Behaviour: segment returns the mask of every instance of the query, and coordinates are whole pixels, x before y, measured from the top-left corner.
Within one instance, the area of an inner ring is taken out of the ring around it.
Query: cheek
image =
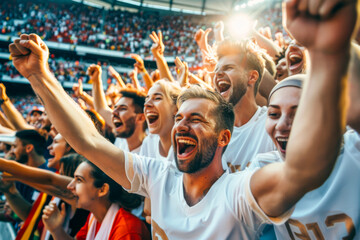
[[[275,128],[277,121],[278,120],[269,119],[269,117],[266,121],[265,127],[266,129],[266,131],[271,138],[273,138],[273,133],[274,135]]]

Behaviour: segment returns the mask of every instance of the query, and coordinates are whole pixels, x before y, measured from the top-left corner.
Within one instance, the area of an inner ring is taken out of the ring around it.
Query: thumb
[[[65,217],[66,213],[66,209],[64,201],[62,204],[61,202],[61,207],[60,212],[61,216]]]
[[[19,42],[23,47],[27,48],[32,52],[37,55],[41,55],[42,54],[42,50],[41,47],[32,40],[20,40]]]

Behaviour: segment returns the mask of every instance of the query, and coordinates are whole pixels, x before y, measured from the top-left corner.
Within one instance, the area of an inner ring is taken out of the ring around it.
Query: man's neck
[[[212,186],[224,173],[221,161],[221,153],[222,149],[216,152],[213,160],[208,167],[204,168],[197,172],[192,174],[184,173],[183,178],[183,185],[184,197],[188,205],[192,206],[196,204],[202,200],[208,192]]]
[[[248,94],[247,94],[242,97],[242,98],[234,107],[235,118],[234,125],[236,127],[240,127],[246,124],[253,117],[256,112],[258,108],[258,106],[255,101],[255,98],[252,96],[248,96]]]
[[[46,161],[43,156],[35,155],[29,155],[27,165],[33,167],[38,167],[45,163]]]
[[[146,136],[146,134],[142,129],[140,130],[135,130],[135,132],[128,138],[126,138],[127,144],[130,152],[140,147],[141,146],[143,141]]]

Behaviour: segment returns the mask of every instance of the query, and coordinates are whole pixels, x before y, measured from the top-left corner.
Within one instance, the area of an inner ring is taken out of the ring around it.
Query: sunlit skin
[[[15,138],[14,144],[11,150],[13,155],[15,156],[15,160],[20,163],[26,163],[28,161],[28,157],[26,151],[26,146],[24,146],[22,141],[18,138]]]
[[[48,147],[49,152],[53,157],[53,158],[48,159],[48,167],[51,168],[55,168],[55,169],[59,170],[59,167],[60,159],[71,150],[71,148],[67,143],[65,139],[63,138],[61,134],[57,134],[53,140],[52,144]]]
[[[290,76],[301,73],[305,73],[306,67],[306,56],[305,51],[306,53],[306,48],[300,45],[294,40],[293,39],[286,50],[285,57],[288,70],[288,75]]]
[[[268,117],[265,125],[267,133],[268,133],[275,145],[282,158],[285,159],[286,151],[286,147],[295,115],[299,102],[301,94],[301,89],[296,87],[283,87],[274,92],[270,99],[269,103],[268,112]]]
[[[151,87],[146,98],[144,109],[144,112],[148,127],[150,133],[159,135],[163,151],[161,154],[166,156],[169,149],[171,145],[171,137],[170,133],[174,123],[174,116],[176,112],[177,108],[170,97],[166,96],[164,91],[160,85],[155,85]]]

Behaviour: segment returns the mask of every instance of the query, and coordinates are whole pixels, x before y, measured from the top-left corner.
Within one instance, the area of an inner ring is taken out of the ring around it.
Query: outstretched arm
[[[143,59],[138,55],[136,54],[131,54],[131,58],[132,58],[137,62],[133,65],[138,69],[139,72],[142,76],[147,89],[148,90],[152,87],[153,83],[153,81],[149,74],[148,73],[145,67]]]
[[[40,37],[34,34],[27,35],[23,34],[19,43],[14,43],[9,46],[14,65],[21,74],[29,80],[34,90],[42,100],[49,117],[55,127],[76,151],[94,163],[108,175],[125,188],[129,188],[130,184],[125,173],[125,159],[123,151],[117,148],[102,136],[98,132],[92,122],[85,113],[67,94],[47,68],[47,62],[49,53],[47,47]]]
[[[302,97],[296,114],[287,148],[285,163],[271,164],[254,173],[250,184],[252,192],[259,205],[268,216],[278,217],[289,209],[307,192],[321,186],[330,174],[338,155],[343,131],[345,127],[346,75],[350,52],[350,43],[357,17],[356,6],[356,1],[326,0],[292,0],[285,3],[287,21],[286,26],[296,40],[308,48],[312,64],[310,74],[303,90]]]

